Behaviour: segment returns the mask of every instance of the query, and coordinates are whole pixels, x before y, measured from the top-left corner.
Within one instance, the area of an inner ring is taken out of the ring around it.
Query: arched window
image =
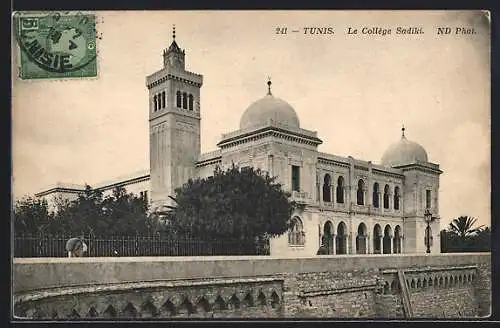
[[[181,93],[182,92],[178,91],[176,93],[176,107],[181,108]]]
[[[382,253],[381,252],[381,245],[382,233],[381,228],[379,224],[375,224],[373,231],[373,253],[378,254]]]
[[[379,185],[376,181],[373,186],[373,205],[375,208],[379,208],[379,193],[380,193],[379,189]]]
[[[386,184],[384,188],[384,192],[383,199],[384,204],[383,204],[385,209],[388,209],[389,207],[389,185]]]
[[[400,202],[399,204],[400,198],[400,188],[397,186],[396,185],[394,192],[394,208],[395,210],[399,210],[400,206]]]
[[[401,227],[398,225],[396,225],[394,232],[393,248],[393,252],[396,253],[401,253]]]
[[[164,106],[164,105],[161,93],[159,93],[158,96],[158,110],[162,109]]]
[[[188,108],[188,104],[187,93],[184,92],[182,95],[182,107],[183,109],[187,109]]]
[[[162,101],[162,108],[165,108],[166,104],[166,95],[164,90],[161,95]]]
[[[156,112],[158,107],[158,102],[156,94],[154,97],[154,112]]]
[[[333,224],[329,221],[327,221],[324,226],[323,231],[323,235],[322,239],[323,243],[327,250],[327,254],[334,254],[334,249],[333,247],[335,242],[333,238],[334,229]]]
[[[344,180],[342,176],[339,176],[337,183],[336,193],[337,203],[344,203]]]
[[[361,178],[358,182],[357,195],[357,204],[360,205],[364,205],[364,182]]]
[[[389,226],[391,225],[386,225],[384,229],[383,242],[383,253],[385,254],[389,254],[391,253],[392,239],[392,228]]]
[[[194,99],[192,94],[189,94],[188,98],[189,102],[189,110],[193,110],[194,106]]]
[[[345,223],[344,222],[340,222],[337,228],[336,245],[336,250],[337,254],[347,254],[347,227]]]
[[[323,191],[323,201],[326,202],[331,202],[331,178],[329,174],[325,174],[324,178]]]
[[[360,223],[358,227],[356,239],[356,253],[359,254],[366,254],[367,227],[364,223]]]
[[[297,217],[293,217],[291,221],[291,224],[289,234],[289,244],[292,245],[304,245],[305,241],[305,234],[303,230],[303,225],[301,220]]]

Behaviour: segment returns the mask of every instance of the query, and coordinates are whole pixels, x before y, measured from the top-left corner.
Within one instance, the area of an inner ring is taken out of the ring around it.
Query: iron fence
[[[185,236],[180,237],[148,236],[84,236],[84,240],[88,247],[88,251],[84,256],[95,257],[132,256],[192,256],[241,255],[269,255],[269,240],[260,240],[202,239]],[[68,257],[65,247],[67,240],[74,236],[58,235],[22,235],[14,237],[14,257]]]

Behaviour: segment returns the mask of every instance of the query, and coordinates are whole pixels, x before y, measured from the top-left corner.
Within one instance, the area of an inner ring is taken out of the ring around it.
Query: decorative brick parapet
[[[97,286],[90,286],[68,287],[20,294],[15,296],[15,315],[21,318],[50,319],[112,318],[116,319],[125,318],[173,318],[260,317],[282,317],[283,277],[254,277],[252,278],[217,279],[212,281],[204,280],[189,280],[144,282],[112,284]]]

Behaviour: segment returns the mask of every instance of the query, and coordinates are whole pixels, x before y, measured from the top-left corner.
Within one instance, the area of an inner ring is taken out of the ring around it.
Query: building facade
[[[368,161],[319,152],[318,147],[322,142],[317,132],[302,128],[297,113],[289,104],[272,93],[271,81],[267,81],[267,93],[250,105],[243,113],[238,130],[223,135],[215,151],[202,154],[200,128],[201,114],[200,99],[204,76],[185,70],[185,53],[175,41],[175,31],[173,43],[163,52],[163,68],[145,78],[149,93],[150,171],[101,184],[98,188],[107,191],[118,185],[124,186],[127,190],[146,195],[154,212],[171,202],[169,196],[190,178],[211,176],[218,165],[224,169],[235,163],[240,167],[251,166],[262,170],[277,178],[297,205],[291,218],[293,227],[288,233],[270,240],[271,255],[308,256],[316,254],[322,243],[328,254],[415,253],[426,252],[428,239],[432,253],[440,253],[439,230],[439,165],[429,161],[425,149],[419,144],[408,139],[403,128],[401,138],[386,150],[379,164]],[[53,197],[72,197],[83,189],[77,187],[60,186],[36,194],[49,200]],[[426,210],[435,218],[428,229],[424,217]]]

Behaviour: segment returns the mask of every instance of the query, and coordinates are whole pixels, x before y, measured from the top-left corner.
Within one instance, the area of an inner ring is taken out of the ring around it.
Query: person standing
[[[83,240],[83,238],[75,237],[77,238],[71,238],[67,241],[66,245],[66,249],[68,253],[68,257],[83,257],[85,252],[87,252],[88,248],[86,244]]]

